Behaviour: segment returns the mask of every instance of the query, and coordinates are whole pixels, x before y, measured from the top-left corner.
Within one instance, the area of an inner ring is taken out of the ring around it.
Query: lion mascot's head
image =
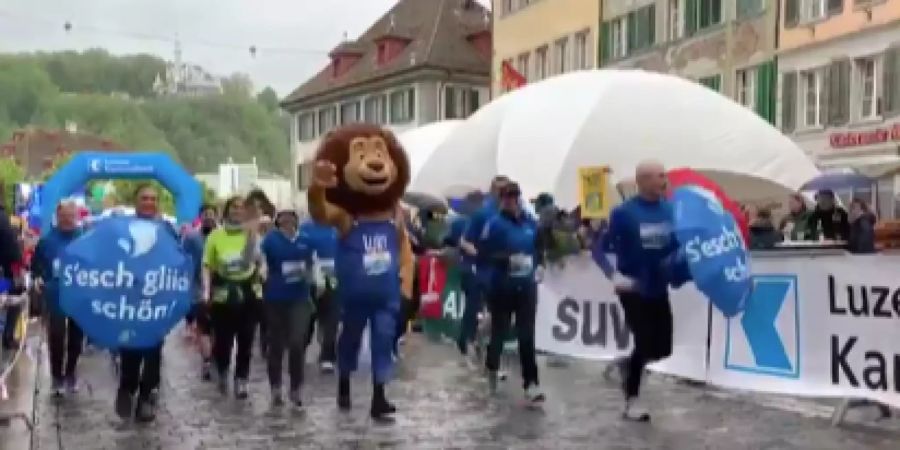
[[[337,169],[338,186],[326,192],[326,197],[329,202],[342,208],[352,215],[372,213],[393,210],[404,193],[410,180],[410,167],[407,155],[392,132],[374,125],[364,124],[353,124],[336,129],[325,135],[316,155],[316,161],[325,160],[330,161]]]

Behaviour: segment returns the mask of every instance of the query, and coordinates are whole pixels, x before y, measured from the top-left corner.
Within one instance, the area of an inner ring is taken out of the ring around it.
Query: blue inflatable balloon
[[[674,208],[674,221],[675,235],[686,257],[691,274],[697,288],[727,317],[732,317],[743,311],[752,288],[750,265],[750,255],[739,228],[733,217],[722,205],[713,192],[697,186],[690,185],[677,188],[671,198]]]
[[[60,305],[64,313],[76,321],[93,343],[106,348],[148,348],[158,345],[188,312],[192,304],[193,263],[183,250],[174,229],[163,221],[153,221],[130,217],[113,217],[96,222],[90,230],[67,246],[62,252],[59,268]]]

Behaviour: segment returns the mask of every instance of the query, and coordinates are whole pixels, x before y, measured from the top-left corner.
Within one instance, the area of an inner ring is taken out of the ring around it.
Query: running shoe
[[[335,366],[333,362],[329,361],[323,361],[321,362],[320,363],[320,372],[324,374],[331,374],[335,372]]]
[[[540,405],[544,403],[546,399],[546,396],[537,384],[533,384],[525,389],[524,393],[526,401],[527,401],[534,406]]]
[[[64,396],[66,392],[66,385],[64,380],[60,379],[54,379],[52,383],[51,394],[53,397],[60,398]]]
[[[132,417],[134,411],[133,406],[133,396],[129,393],[120,389],[117,393],[115,401],[115,413],[123,420],[127,420]]]
[[[227,372],[219,372],[217,375],[217,387],[221,395],[228,395],[228,379]]]
[[[282,390],[280,386],[271,386],[272,406],[275,407],[279,407],[283,406],[284,402]]]
[[[201,369],[201,380],[207,382],[211,380],[212,376],[212,366],[210,361],[203,361]]]
[[[156,417],[156,406],[154,401],[149,398],[139,398],[135,412],[135,419],[137,422],[146,423],[154,421]]]
[[[73,376],[68,376],[70,377],[66,377],[65,383],[65,387],[68,394],[73,395],[78,393],[79,389],[78,385],[77,378]]]
[[[234,386],[234,391],[236,399],[244,399],[248,398],[249,394],[248,389],[248,384],[247,380],[239,379],[235,379]]]
[[[498,372],[494,371],[489,371],[487,376],[488,380],[488,385],[489,393],[492,395],[496,394],[498,390],[498,383],[499,379]]]
[[[626,400],[625,408],[622,414],[622,419],[639,422],[649,422],[651,419],[648,409],[640,401],[638,397],[633,397]]]
[[[288,398],[292,406],[296,409],[302,409],[303,407],[301,393],[299,389],[294,389],[289,392]]]

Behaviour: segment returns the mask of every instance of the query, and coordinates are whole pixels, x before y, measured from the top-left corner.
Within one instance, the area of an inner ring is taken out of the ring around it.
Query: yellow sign
[[[601,167],[584,167],[579,169],[579,184],[580,196],[581,218],[596,219],[608,217],[610,211],[609,200],[609,186],[608,181],[610,170],[608,167],[603,166]]]

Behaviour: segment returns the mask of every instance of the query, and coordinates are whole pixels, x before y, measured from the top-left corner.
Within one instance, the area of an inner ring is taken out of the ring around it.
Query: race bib
[[[366,275],[373,276],[381,275],[385,273],[389,270],[392,260],[390,252],[384,251],[376,251],[372,252],[369,252],[363,255],[363,265]]]
[[[527,254],[519,253],[510,256],[509,260],[510,276],[515,277],[530,277],[533,272],[533,257]]]
[[[245,271],[245,268],[240,254],[231,254],[223,257],[223,262],[222,266],[225,273],[228,274],[236,274]]]
[[[281,269],[285,282],[290,283],[296,283],[303,280],[306,270],[306,265],[304,261],[286,261],[281,264]]]

